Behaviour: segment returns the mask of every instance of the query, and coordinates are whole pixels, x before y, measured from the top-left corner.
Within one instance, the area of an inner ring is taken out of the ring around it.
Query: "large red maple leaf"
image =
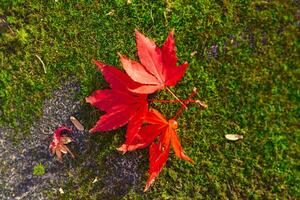
[[[112,130],[122,126],[128,123],[128,126],[126,135],[126,139],[129,139],[138,132],[142,124],[143,119],[148,110],[147,95],[143,94],[137,94],[132,92],[127,89],[130,87],[136,87],[140,85],[139,83],[135,83],[129,76],[116,68],[115,67],[106,65],[98,61],[94,61],[102,73],[105,79],[110,85],[111,89],[101,90],[97,90],[90,96],[86,98],[86,101],[99,109],[106,112],[97,122],[95,126],[89,132],[106,131]]]
[[[129,87],[131,91],[144,94],[149,94],[164,88],[168,86],[174,86],[183,76],[189,63],[185,63],[179,66],[176,65],[177,61],[175,46],[175,43],[173,37],[174,33],[172,30],[162,47],[162,48],[157,47],[154,41],[151,40],[144,36],[143,34],[136,30],[136,39],[138,54],[141,63],[134,61],[129,59],[124,56],[120,55],[120,57],[123,67],[128,75],[135,81],[143,85]]]

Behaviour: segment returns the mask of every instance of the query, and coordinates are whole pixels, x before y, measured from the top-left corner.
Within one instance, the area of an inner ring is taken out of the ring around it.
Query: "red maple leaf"
[[[72,138],[66,136],[62,136],[60,135],[64,132],[72,132],[72,130],[64,126],[61,126],[61,127],[54,131],[53,138],[52,142],[51,142],[49,147],[53,155],[56,154],[57,158],[61,163],[62,161],[62,153],[65,154],[70,153],[73,158],[75,157],[73,154],[65,144],[67,144],[73,141]]]
[[[142,124],[144,116],[147,112],[148,108],[147,95],[143,94],[137,94],[132,92],[127,89],[130,87],[136,87],[140,85],[139,83],[135,83],[129,76],[116,68],[115,67],[106,65],[98,61],[94,61],[102,73],[105,79],[110,85],[111,89],[101,90],[97,90],[90,96],[86,98],[86,101],[99,109],[106,112],[97,122],[95,126],[89,132],[103,131],[107,131],[115,129],[120,127],[128,123],[128,127],[126,135],[126,139],[130,140],[130,138],[138,132]]]
[[[185,63],[179,66],[176,65],[177,61],[176,53],[175,48],[175,43],[173,37],[173,31],[171,31],[162,48],[157,47],[154,41],[151,40],[144,36],[143,34],[136,30],[136,39],[138,54],[141,63],[131,60],[121,55],[120,57],[123,67],[128,75],[135,81],[141,84],[141,85],[129,87],[131,91],[138,93],[147,94],[153,93],[158,90],[162,89],[168,86],[174,86],[183,76],[189,63]]]
[[[127,143],[127,150],[131,151],[137,149],[144,148],[151,144],[150,149],[150,166],[149,173],[150,175],[148,179],[145,187],[145,191],[147,190],[154,180],[158,175],[162,169],[166,162],[169,154],[170,145],[172,145],[175,155],[181,159],[183,159],[193,163],[194,161],[190,158],[184,154],[183,149],[181,146],[179,139],[176,133],[176,130],[178,126],[177,122],[173,119],[168,120],[160,113],[154,109],[150,109],[144,119],[147,125],[143,126],[140,130],[131,141],[131,143]],[[159,136],[157,144],[152,142]]]
[[[157,135],[155,134],[159,133],[159,139],[157,143],[152,143],[150,147],[150,166],[149,173],[150,175],[147,181],[144,191],[148,189],[160,172],[164,166],[167,160],[169,152],[170,146],[171,144],[175,153],[178,158],[186,160],[194,164],[194,161],[190,158],[184,154],[183,149],[181,145],[178,137],[176,133],[176,129],[178,128],[178,124],[173,118],[167,121],[165,117],[155,109],[151,109],[145,118],[145,120],[149,125],[145,126],[145,128],[148,126],[156,126],[157,132],[152,134]],[[140,131],[143,132],[143,129]]]

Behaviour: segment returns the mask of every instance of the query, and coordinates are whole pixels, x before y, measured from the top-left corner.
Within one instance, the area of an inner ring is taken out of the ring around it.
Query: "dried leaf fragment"
[[[194,101],[199,105],[203,107],[203,108],[207,108],[208,107],[206,103],[202,101],[198,100]]]
[[[94,183],[98,182],[98,177],[95,177],[95,178],[92,183],[94,184]]]
[[[197,51],[193,51],[190,55],[190,57],[194,57],[198,52]]]
[[[73,141],[72,138],[65,136],[61,136],[62,132],[67,132],[71,133],[72,131],[72,130],[66,127],[62,126],[56,130],[55,131],[53,135],[53,139],[49,147],[50,150],[52,155],[56,154],[58,161],[62,162],[62,154],[66,154],[69,153],[74,159],[75,157],[73,153],[72,153],[66,145],[67,144]]]
[[[78,121],[80,120],[77,120],[73,115],[72,117],[71,115],[70,120],[76,128],[80,131],[84,131],[84,126]]]
[[[227,134],[226,133],[225,138],[229,140],[234,141],[241,139],[243,139],[243,135],[233,134]]]
[[[62,188],[59,188],[59,190],[60,194],[64,194],[64,192]]]

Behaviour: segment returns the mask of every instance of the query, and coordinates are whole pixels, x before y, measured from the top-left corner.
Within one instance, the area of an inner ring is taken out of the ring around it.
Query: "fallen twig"
[[[36,54],[35,56],[37,57],[42,64],[43,69],[45,74],[47,73],[45,65],[41,58]]]

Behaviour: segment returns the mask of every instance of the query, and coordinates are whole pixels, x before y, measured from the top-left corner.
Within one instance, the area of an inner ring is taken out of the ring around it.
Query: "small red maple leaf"
[[[90,96],[86,98],[86,101],[99,109],[106,112],[97,122],[95,126],[89,132],[103,131],[107,131],[115,129],[120,127],[128,123],[128,126],[126,135],[126,139],[129,139],[138,132],[142,124],[144,116],[147,112],[148,108],[147,95],[143,94],[137,94],[132,92],[128,90],[128,87],[136,87],[140,85],[139,83],[135,83],[129,76],[116,68],[115,67],[106,65],[98,61],[94,61],[102,73],[105,79],[110,85],[111,89],[101,90],[97,90]]]
[[[142,133],[148,126],[156,127],[155,132],[151,133],[154,135],[159,135],[159,139],[157,143],[151,144],[150,149],[150,166],[149,173],[150,175],[147,181],[144,191],[148,189],[160,172],[165,164],[167,160],[169,152],[170,146],[171,144],[175,153],[178,158],[186,160],[194,164],[194,161],[186,155],[184,153],[178,137],[176,133],[176,129],[178,128],[178,124],[175,119],[171,119],[167,121],[165,117],[155,109],[151,109],[145,118],[145,121],[149,124],[141,129]]]
[[[53,138],[52,142],[51,142],[49,147],[51,151],[52,155],[56,154],[58,161],[62,162],[62,153],[65,154],[70,153],[73,158],[75,158],[75,156],[73,154],[65,144],[67,144],[73,141],[72,138],[66,136],[62,136],[60,135],[64,132],[72,132],[72,130],[64,126],[60,126],[57,130],[54,131]]]
[[[183,76],[189,63],[185,63],[179,66],[176,65],[177,61],[175,46],[175,43],[173,37],[174,33],[172,30],[162,47],[162,48],[157,47],[154,41],[151,40],[144,36],[143,34],[136,30],[136,39],[138,54],[141,64],[137,62],[120,55],[120,59],[122,63],[123,67],[128,75],[135,81],[141,84],[135,87],[131,86],[130,90],[137,93],[148,94],[152,93],[156,91],[164,88],[168,86],[174,86]]]
[[[158,175],[162,169],[166,162],[169,154],[170,145],[172,145],[175,155],[181,159],[183,159],[193,163],[194,161],[190,158],[184,154],[183,150],[176,132],[178,125],[175,119],[168,120],[160,113],[154,109],[150,109],[146,116],[145,115],[144,121],[148,125],[143,126],[137,134],[129,141],[121,146],[119,150],[124,152],[144,148],[151,144],[150,149],[150,162],[149,177],[146,184],[145,191],[147,190],[154,180]],[[158,137],[158,143],[152,143]],[[123,148],[126,147],[126,149]]]

